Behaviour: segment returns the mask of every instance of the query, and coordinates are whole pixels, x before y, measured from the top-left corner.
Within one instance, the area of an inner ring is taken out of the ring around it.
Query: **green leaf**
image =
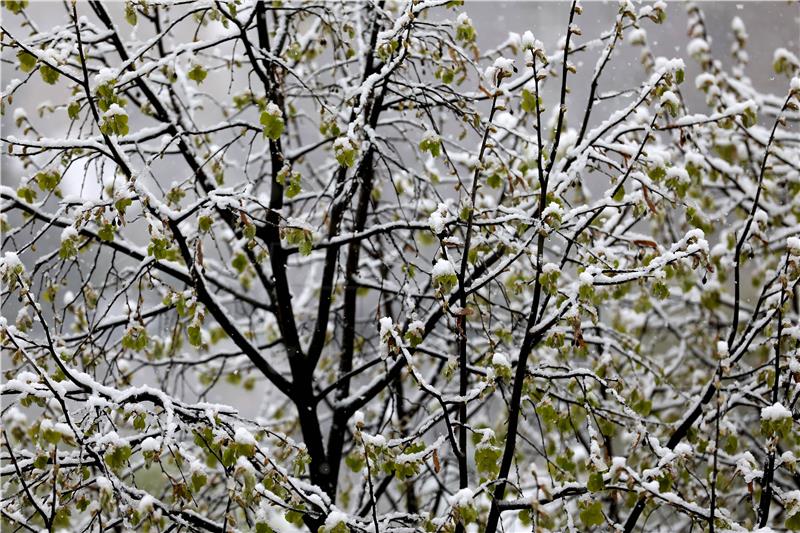
[[[207,482],[207,477],[205,473],[197,471],[192,473],[191,480],[191,486],[193,491],[196,492],[200,490]]]
[[[16,55],[19,62],[19,66],[20,70],[26,73],[31,72],[35,67],[37,60],[36,56],[24,50],[20,50]]]
[[[198,227],[201,232],[205,233],[209,232],[213,224],[213,219],[209,216],[203,215],[199,217],[198,223]]]
[[[529,113],[535,113],[538,98],[534,93],[526,89],[523,89],[521,95],[521,107],[524,112]]]
[[[742,116],[742,120],[743,124],[747,129],[753,126],[757,123],[757,116],[755,112],[752,108],[747,108],[744,112]]]
[[[582,509],[579,514],[580,519],[586,527],[591,527],[603,524],[605,520],[602,511],[601,502],[596,501],[589,504]]]
[[[44,82],[51,85],[55,84],[58,80],[60,76],[59,72],[46,64],[42,64],[40,67],[39,72]]]
[[[354,452],[349,454],[345,458],[345,462],[348,467],[352,471],[357,473],[362,472],[365,466],[365,460],[364,456],[359,453]]]
[[[202,345],[202,335],[201,328],[199,324],[193,324],[187,327],[187,333],[188,339],[191,345],[195,347],[198,347]]]
[[[281,170],[277,176],[277,181],[284,186],[284,190],[285,194],[288,198],[292,198],[298,195],[302,191],[301,182],[301,176],[299,172],[291,170],[291,169],[288,165]]]
[[[102,241],[109,242],[114,241],[115,229],[113,225],[109,223],[104,223],[98,231],[98,235]]]
[[[496,446],[488,445],[482,445],[475,448],[475,458],[476,466],[479,472],[488,474],[494,476],[499,472],[500,465],[499,460],[502,454],[502,450]]]
[[[40,172],[35,175],[36,182],[42,191],[52,191],[57,187],[59,182],[61,178],[60,174],[55,170],[49,170]]]
[[[342,133],[335,119],[333,118],[329,120],[323,120],[320,125],[319,129],[321,134],[327,136],[333,137],[337,137]]]
[[[73,120],[78,119],[80,110],[80,105],[77,101],[73,101],[68,105],[67,110],[69,118]]]
[[[49,460],[48,455],[43,453],[36,456],[33,463],[34,468],[40,469],[44,469],[47,465]]]
[[[652,410],[652,401],[645,399],[641,399],[633,404],[633,409],[638,413],[643,416],[649,416]]]
[[[145,429],[146,425],[146,417],[143,413],[139,413],[134,417],[133,421],[133,425],[134,429],[141,431]]]
[[[61,434],[57,431],[53,429],[44,429],[41,433],[41,438],[46,442],[54,445],[58,444],[61,438]]]
[[[790,530],[795,531],[800,531],[800,511],[787,518],[785,522],[785,527]]]
[[[662,167],[654,167],[648,171],[648,176],[654,181],[658,181],[666,176],[666,170]]]
[[[3,5],[10,11],[14,14],[19,14],[24,9],[28,6],[29,2],[28,0],[4,0]]]
[[[353,166],[355,163],[357,151],[350,140],[345,137],[342,137],[334,143],[334,152],[337,162],[341,165],[349,168]]]
[[[456,515],[459,522],[465,525],[476,522],[478,517],[478,513],[476,508],[473,505],[466,504],[457,506],[455,509]]]
[[[131,448],[127,444],[122,446],[115,446],[113,447],[105,453],[104,458],[106,463],[113,471],[118,472],[124,468],[131,455]]]
[[[298,245],[298,250],[302,256],[306,256],[310,255],[312,251],[313,245],[310,239],[306,239]]]
[[[653,292],[654,296],[660,300],[663,300],[669,297],[670,293],[669,289],[666,284],[661,281],[657,281],[657,282],[653,284]]]
[[[135,26],[137,23],[137,14],[135,9],[132,3],[126,2],[125,9],[125,19],[131,26]]]
[[[579,286],[578,293],[581,300],[587,301],[591,301],[595,294],[594,285],[585,284]]]
[[[685,73],[683,69],[678,69],[675,74],[675,80],[677,84],[682,84],[685,78]]]
[[[311,231],[300,228],[288,228],[286,232],[286,236],[288,244],[297,245],[301,255],[305,256],[310,255],[313,248],[313,237]]]
[[[263,132],[264,136],[272,140],[277,140],[283,132],[285,124],[282,117],[268,113],[267,111],[261,112],[260,121],[264,128]]]
[[[291,510],[286,512],[285,516],[285,520],[290,523],[295,525],[298,527],[303,527],[304,523],[303,522],[303,514],[297,511]]]
[[[107,135],[125,136],[129,132],[128,121],[128,116],[124,114],[115,114],[106,116],[100,127],[101,132]]]
[[[253,96],[251,92],[247,90],[247,92],[233,96],[233,101],[234,105],[239,111],[248,105],[253,102]]]
[[[469,23],[465,23],[459,25],[456,29],[456,39],[462,41],[466,42],[470,42],[474,41],[476,36],[476,32],[473,26]]]
[[[602,473],[598,472],[594,472],[590,474],[587,483],[587,489],[591,492],[598,492],[604,490],[605,486]]]
[[[738,448],[738,438],[734,435],[729,435],[726,439],[725,443],[723,448],[725,452],[731,455],[735,454]]]
[[[421,332],[418,330],[410,330],[406,332],[404,338],[412,348],[418,346],[423,340],[420,334]]]
[[[165,237],[153,237],[148,247],[148,254],[159,260],[175,260],[178,256],[177,250],[172,247],[172,241]]]
[[[126,210],[132,203],[132,199],[127,197],[123,197],[115,201],[114,207],[120,215],[124,217]]]
[[[556,424],[558,420],[559,416],[552,404],[548,403],[543,403],[538,406],[537,409],[538,414],[545,423],[552,425]]]
[[[298,195],[302,191],[299,180],[292,180],[285,189],[285,193],[288,198],[292,198]],[[299,173],[298,176],[299,179]]]
[[[71,511],[69,507],[63,506],[57,510],[53,518],[52,525],[53,529],[57,528],[60,530],[70,530],[70,521]]]
[[[110,80],[96,88],[97,104],[101,111],[105,112],[114,104],[124,107],[125,102],[118,94],[115,87],[116,80]]]
[[[191,80],[195,81],[199,86],[207,76],[207,72],[202,66],[198,64],[194,64],[187,74],[187,77]]]
[[[441,141],[438,137],[430,136],[423,139],[419,144],[419,148],[424,152],[428,152],[434,157],[438,157],[441,152]]]
[[[441,290],[443,294],[449,294],[452,290],[458,283],[458,277],[454,274],[447,274],[445,275],[439,275],[433,279],[433,284]]]
[[[248,239],[254,239],[256,235],[257,231],[256,225],[248,221],[243,228],[243,235]]]
[[[625,190],[623,185],[620,185],[612,197],[613,200],[617,202],[621,202],[624,198],[625,194]]]
[[[167,193],[165,198],[169,204],[179,205],[181,201],[186,194],[184,190],[177,186],[171,188]]]
[[[230,467],[235,463],[238,456],[236,452],[235,446],[232,445],[227,447],[222,453],[221,459],[221,463],[226,467]]]
[[[561,455],[556,458],[556,463],[558,467],[568,472],[573,473],[575,472],[577,466],[573,460],[567,455]]]
[[[453,69],[443,69],[441,75],[442,82],[449,85],[453,82],[455,74],[455,70]]]
[[[273,529],[266,523],[262,522],[257,522],[255,526],[255,532],[258,533],[275,533]]]
[[[36,200],[37,193],[31,188],[23,186],[23,187],[18,188],[17,192],[17,196],[24,200],[28,203],[32,203]]]
[[[553,271],[543,272],[540,277],[540,281],[544,289],[547,294],[555,295],[558,290],[558,281],[560,277],[560,271],[555,270]]]
[[[245,254],[239,251],[234,257],[231,263],[233,267],[239,274],[243,273],[248,264],[247,258]]]
[[[330,533],[350,533],[351,531],[349,527],[345,522],[340,522],[334,526],[330,531]]]
[[[133,327],[126,332],[121,341],[122,347],[136,351],[141,351],[147,346],[148,338],[146,331],[140,327]]]
[[[663,493],[671,491],[673,481],[672,476],[667,473],[665,473],[658,478],[659,487],[659,491]]]

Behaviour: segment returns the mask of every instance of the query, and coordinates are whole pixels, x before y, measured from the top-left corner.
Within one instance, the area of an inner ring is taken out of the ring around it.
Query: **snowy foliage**
[[[558,44],[546,42],[537,28],[506,36],[482,35],[478,19],[458,0],[401,0],[382,2],[64,2],[65,18],[41,18],[41,5],[4,1],[2,86],[4,183],[0,190],[2,238],[2,529],[36,531],[255,531],[370,532],[752,530],[800,529],[797,410],[800,393],[800,63],[792,49],[769,50],[780,91],[766,93],[751,76],[747,28],[738,16],[731,22],[732,50],[719,50],[710,39],[700,6],[623,2],[593,5],[616,18],[610,28],[591,32],[578,2],[545,5],[564,20]],[[688,12],[688,39],[673,57],[660,57],[652,40],[671,10]],[[642,65],[624,64],[611,74],[624,51],[634,50]],[[18,101],[47,92],[34,113]]]

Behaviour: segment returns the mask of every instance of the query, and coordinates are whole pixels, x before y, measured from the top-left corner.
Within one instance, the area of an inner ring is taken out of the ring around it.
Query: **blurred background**
[[[777,0],[744,2],[714,1],[698,2],[705,15],[712,53],[726,67],[732,64],[730,52],[734,40],[730,25],[736,16],[742,20],[750,37],[747,50],[750,57],[749,75],[757,89],[781,93],[787,87],[787,79],[776,76],[772,68],[774,49],[783,47],[797,54],[800,41],[800,3],[796,1]],[[478,44],[481,49],[492,49],[507,39],[510,32],[521,34],[530,29],[552,54],[565,29],[569,12],[569,1],[524,1],[502,2],[467,0],[462,9],[471,17],[478,33]],[[697,64],[687,56],[687,18],[685,2],[668,2],[667,21],[663,25],[645,24],[649,43],[655,56],[682,57],[687,62],[687,87],[693,87],[693,79],[699,72]],[[45,85],[37,75],[14,96],[13,105],[7,105],[0,124],[3,137],[17,135],[13,110],[23,107],[32,123],[37,124],[37,110],[69,101],[69,92],[63,80],[55,85]],[[622,43],[601,79],[601,91],[635,88],[643,78],[639,57],[641,48]],[[575,20],[583,31],[583,36],[575,40],[580,44],[611,29],[618,7],[617,2],[590,1],[583,3],[584,13]],[[580,56],[577,75],[572,78],[568,102],[580,104],[572,108],[581,114],[588,95],[588,83],[601,48],[595,48]],[[33,0],[26,11],[39,29],[48,31],[68,23],[64,2]],[[123,35],[127,34],[131,43],[149,38],[139,29],[150,26],[143,23],[133,29],[123,21],[124,2],[112,1],[107,6]],[[65,196],[80,195],[89,198],[97,197],[96,180],[83,181],[83,175],[76,175],[64,180],[62,187]],[[45,137],[57,137],[65,133],[68,122],[65,112],[44,115],[39,130]],[[4,185],[15,187],[25,172],[16,158],[8,157],[4,149],[0,179]],[[16,67],[16,58],[5,49],[2,56],[1,85],[5,90],[10,81],[23,75]],[[31,29],[21,27],[22,18],[3,10],[2,28],[15,38],[27,38]],[[698,104],[697,112],[703,112],[703,98],[695,91],[687,90],[690,104]],[[96,20],[90,8],[78,2],[78,14]],[[222,24],[212,23],[204,29],[204,36],[213,35],[215,28],[223,31]],[[177,44],[190,41],[193,36],[177,34],[171,41]],[[228,89],[228,77],[220,76],[217,82],[222,91]],[[546,99],[558,90],[557,84],[551,84],[544,90]],[[203,90],[210,91],[215,81],[211,75],[204,84]],[[604,117],[601,104],[593,118]]]

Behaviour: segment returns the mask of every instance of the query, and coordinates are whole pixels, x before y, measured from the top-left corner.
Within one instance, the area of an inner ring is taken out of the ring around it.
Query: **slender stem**
[[[377,504],[375,497],[369,456],[366,443],[363,443],[367,473],[368,486],[370,497],[372,513],[372,517],[375,530],[375,533],[380,533],[379,528],[379,524],[377,516]]]
[[[459,348],[459,394],[462,398],[459,404],[458,412],[459,428],[457,456],[459,468],[459,488],[467,488],[469,484],[467,445],[468,447],[467,422],[467,405],[466,396],[469,382],[468,369],[466,308],[467,302],[465,282],[472,237],[476,195],[478,190],[478,184],[481,167],[480,163],[483,161],[495,113],[498,93],[496,93],[492,100],[488,121],[483,136],[473,177],[470,199],[470,207],[467,222],[465,241],[458,278],[458,295],[461,314],[457,319],[457,329]],[[457,530],[464,527],[459,523]]]
[[[768,452],[765,462],[763,484],[758,511],[758,519],[759,527],[765,527],[768,521],[770,508],[774,490],[773,484],[774,476],[777,439],[771,442],[767,442]],[[771,400],[773,404],[778,402],[780,383],[780,370],[781,344],[783,320],[783,307],[785,300],[783,291],[782,291],[777,314],[777,336],[775,344],[774,375],[774,380],[772,389]],[[788,260],[783,270],[785,271],[788,265]]]
[[[533,334],[533,329],[537,321],[542,288],[540,280],[541,276],[545,233],[538,227],[536,271],[534,285],[534,296],[527,321],[524,339],[520,349],[509,408],[508,428],[505,446],[498,477],[498,482],[495,487],[486,529],[486,533],[495,533],[499,522],[500,510],[498,503],[504,498],[506,484],[516,446],[517,428],[521,407],[522,391],[527,368],[527,360],[532,348],[539,338]],[[547,196],[548,176],[544,174],[542,153],[544,149],[541,134],[541,111],[539,101],[539,89],[535,55],[532,62],[536,95],[537,140],[538,144],[538,170],[540,190],[537,212],[537,219],[541,225]]]
[[[714,442],[713,461],[711,485],[710,510],[708,519],[709,527],[709,533],[714,533],[715,527],[715,518],[717,494],[716,494],[718,471],[718,452],[720,436],[720,424],[722,399],[721,394],[721,365],[717,371],[714,385],[716,400],[716,408]]]

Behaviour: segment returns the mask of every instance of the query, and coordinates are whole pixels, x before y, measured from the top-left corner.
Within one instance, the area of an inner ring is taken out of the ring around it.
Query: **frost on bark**
[[[670,8],[688,20],[688,40],[667,58],[648,36],[669,16],[665,3],[592,5],[614,20],[605,28],[587,22],[579,2],[546,5],[563,20],[560,40],[544,45],[535,20],[524,34],[482,35],[467,6],[452,0],[341,2],[73,2],[42,4],[8,0],[2,3],[3,112],[2,277],[2,527],[4,531],[311,531],[324,533],[414,531],[750,531],[762,527],[800,529],[800,476],[797,471],[800,319],[800,74],[796,48],[774,50],[775,91],[764,91],[751,72],[747,29],[738,17],[731,22],[732,50],[711,43],[702,8],[690,3]],[[620,62],[632,50],[640,62]]]

